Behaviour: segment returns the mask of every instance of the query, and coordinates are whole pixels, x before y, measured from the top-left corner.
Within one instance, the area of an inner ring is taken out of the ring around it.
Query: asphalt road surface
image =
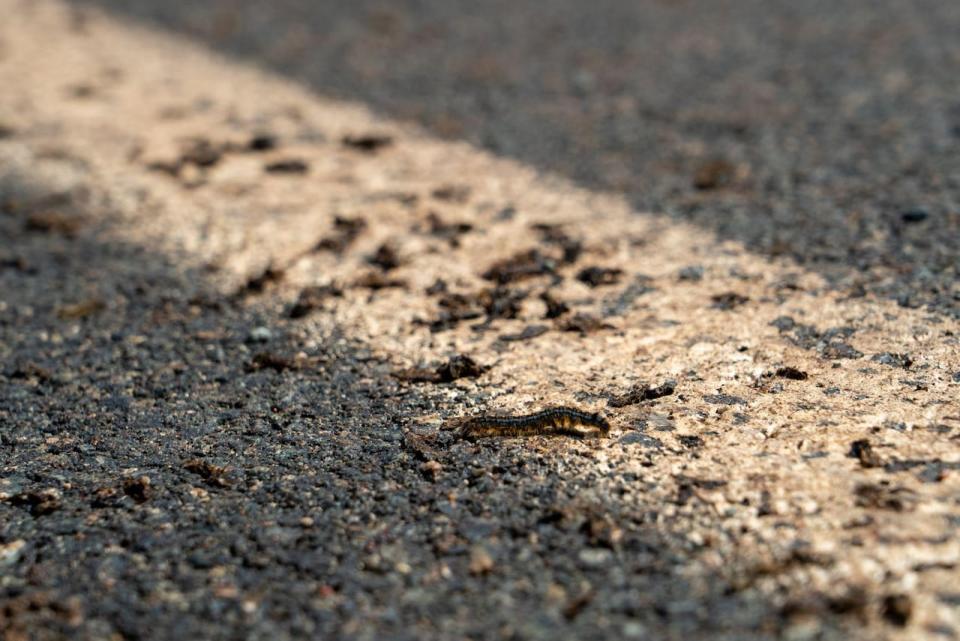
[[[739,2],[413,2],[0,0],[0,468],[0,633],[4,641],[60,639],[953,639],[960,633],[960,143],[960,3],[943,1]],[[560,405],[605,414],[613,427],[604,437],[458,438],[457,424],[476,415],[517,416]]]

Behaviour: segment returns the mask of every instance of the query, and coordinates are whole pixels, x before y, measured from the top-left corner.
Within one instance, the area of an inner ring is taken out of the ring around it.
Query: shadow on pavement
[[[532,456],[525,445],[478,447],[443,440],[425,448],[402,429],[414,415],[437,410],[443,395],[397,387],[363,348],[333,333],[306,347],[301,325],[278,317],[277,306],[260,299],[241,304],[219,294],[187,256],[174,256],[119,240],[122,224],[82,179],[59,181],[64,161],[38,159],[0,167],[0,289],[5,292],[0,311],[0,543],[5,567],[0,589],[0,630],[9,638],[304,638],[544,638],[566,633],[610,638],[651,633],[687,638],[772,638],[789,623],[789,612],[754,592],[748,570],[706,571],[685,532],[719,527],[713,514],[677,490],[684,517],[666,518],[654,486],[623,475],[624,494],[585,501],[580,487],[564,482],[565,457],[590,465],[589,445],[543,447]],[[287,357],[305,351],[291,368],[251,368],[258,350]],[[833,626],[827,599],[815,611]],[[433,455],[442,472],[421,465]]]

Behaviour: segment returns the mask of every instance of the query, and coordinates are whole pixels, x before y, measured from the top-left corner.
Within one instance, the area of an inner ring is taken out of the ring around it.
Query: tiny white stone
[[[605,565],[612,555],[610,550],[599,548],[585,548],[580,550],[579,555],[579,560],[585,565],[589,567],[597,567]]]
[[[0,565],[5,565],[14,563],[19,557],[21,550],[25,547],[26,543],[23,539],[18,539],[8,543],[0,545]]]
[[[258,326],[251,330],[249,334],[249,340],[253,342],[268,342],[272,337],[272,332],[268,327],[262,326]]]

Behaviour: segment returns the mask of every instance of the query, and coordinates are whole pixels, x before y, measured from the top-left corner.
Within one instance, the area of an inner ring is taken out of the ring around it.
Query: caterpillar
[[[518,437],[538,435],[564,435],[576,437],[593,436],[604,436],[609,432],[610,424],[604,416],[567,407],[558,407],[544,410],[533,414],[514,417],[482,416],[465,419],[461,425],[458,434],[460,438],[471,439],[489,437]]]

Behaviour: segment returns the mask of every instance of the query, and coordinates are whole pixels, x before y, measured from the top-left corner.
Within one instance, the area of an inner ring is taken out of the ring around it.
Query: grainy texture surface
[[[81,2],[0,0],[0,508],[0,632],[5,640],[177,638],[514,639],[599,638],[768,639],[950,639],[960,634],[960,356],[958,310],[960,5],[953,2],[621,2],[493,3],[439,2]],[[455,417],[483,414],[523,415],[560,405],[609,416],[608,439],[457,439],[441,426]]]

